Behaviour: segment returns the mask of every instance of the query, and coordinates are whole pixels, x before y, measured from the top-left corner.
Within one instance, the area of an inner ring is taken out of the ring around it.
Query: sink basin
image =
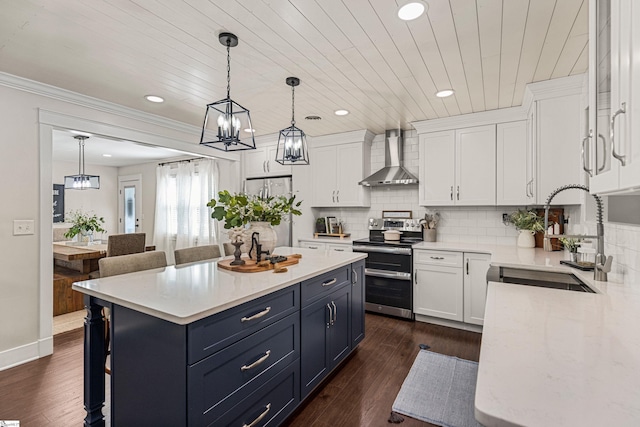
[[[568,273],[563,273],[543,271],[518,269],[502,267],[500,270],[499,281],[506,283],[510,283],[531,286],[535,286],[556,289],[591,293],[595,293],[591,288],[572,274]]]

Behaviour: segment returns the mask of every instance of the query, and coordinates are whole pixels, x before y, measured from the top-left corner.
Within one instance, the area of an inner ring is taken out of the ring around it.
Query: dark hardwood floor
[[[366,337],[357,350],[325,386],[316,391],[312,399],[295,413],[286,425],[290,427],[301,426],[390,426],[387,421],[395,397],[419,350],[418,345],[422,343],[429,345],[433,351],[470,360],[478,361],[480,349],[480,334],[417,322],[409,322],[382,316],[366,314]],[[0,419],[21,420],[21,427],[62,426],[81,426],[85,415],[83,408],[83,333],[81,329],[54,336],[54,355],[0,372]],[[405,417],[402,427],[432,425]]]

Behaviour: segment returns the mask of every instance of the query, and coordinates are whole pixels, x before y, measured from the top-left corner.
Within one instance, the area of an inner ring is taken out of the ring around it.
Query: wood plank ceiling
[[[298,76],[303,83],[296,90],[296,123],[311,136],[366,128],[376,133],[398,126],[410,128],[409,122],[521,105],[526,83],[583,73],[588,69],[588,0],[428,0],[428,14],[407,23],[396,18],[400,0],[119,0],[90,1],[0,0],[0,71],[24,77],[199,126],[207,103],[224,98],[226,91],[226,52],[217,39],[218,32],[229,31],[239,36],[240,46],[231,49],[231,98],[250,109],[257,135],[276,132],[290,123],[291,91],[284,81],[287,76]],[[166,98],[164,104],[151,104],[142,97],[152,93]],[[435,91],[453,87],[456,95],[442,99],[435,97]],[[351,113],[339,118],[332,113],[342,107]],[[306,115],[321,115],[321,121],[303,120]]]

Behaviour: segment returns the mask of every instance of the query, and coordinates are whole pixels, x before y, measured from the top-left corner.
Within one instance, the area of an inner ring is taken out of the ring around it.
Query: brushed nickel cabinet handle
[[[269,412],[271,407],[271,403],[270,403],[266,405],[265,409],[254,421],[249,424],[243,424],[243,427],[253,427],[257,425],[268,413]]]
[[[469,260],[467,257],[466,262],[466,274],[469,275]]]
[[[436,260],[442,260],[446,259],[444,257],[432,256],[429,258]]]
[[[606,141],[603,135],[602,134],[598,134],[598,138],[602,140],[603,148],[603,160],[601,168],[597,166],[597,148],[596,151],[596,160],[597,172],[601,172],[605,169],[607,161],[606,162],[607,152],[607,146]]]
[[[271,307],[266,307],[264,310],[249,317],[244,317],[240,319],[241,322],[245,322],[257,319],[262,317],[269,313],[271,309]]]
[[[592,170],[588,168],[585,162],[586,160],[585,151],[585,143],[586,143],[592,138],[593,134],[593,130],[590,130],[588,135],[583,138],[582,143],[581,151],[582,165],[584,171],[587,172],[590,177],[593,177]]]
[[[336,200],[338,204],[339,202],[339,190],[337,190],[336,193]]]
[[[450,199],[453,200],[453,186],[451,186],[450,189]]]
[[[352,284],[356,284],[358,281],[358,274],[356,270],[352,270]]]
[[[617,116],[621,114],[626,114],[626,104],[627,103],[623,102],[620,109],[619,109],[612,115],[610,125],[610,130],[611,148],[613,157],[620,161],[621,165],[624,166],[626,165],[626,155],[621,155],[616,152],[614,139],[615,137],[615,121]]]
[[[326,305],[327,309],[328,307],[329,313],[329,321],[327,324],[327,328],[328,328],[333,325],[333,317],[332,308],[330,304],[328,302]]]
[[[249,365],[244,365],[240,368],[242,372],[252,369],[261,364],[267,359],[269,358],[271,352],[272,351],[268,350],[265,353],[265,355]]]
[[[458,185],[457,188],[457,200],[460,200],[460,189]]]
[[[334,315],[333,316],[333,320],[332,325],[333,323],[334,325],[337,320],[337,308],[333,300],[331,303],[331,304],[333,307],[333,311]]]
[[[337,282],[337,278],[335,278],[333,279],[322,283],[322,285],[323,287],[330,286],[336,283]]]
[[[417,286],[417,272],[418,274],[417,269],[414,273],[414,281]]]

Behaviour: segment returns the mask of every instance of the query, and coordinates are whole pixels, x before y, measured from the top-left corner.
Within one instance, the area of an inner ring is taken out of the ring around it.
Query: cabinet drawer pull
[[[330,286],[336,283],[337,282],[337,278],[335,278],[333,279],[322,283],[322,285],[323,287]]]
[[[308,246],[309,249],[318,249],[318,246]]]
[[[257,425],[268,413],[269,412],[271,407],[271,403],[270,403],[266,405],[265,409],[254,421],[249,424],[243,424],[243,427],[253,427]]]
[[[352,270],[352,284],[356,284],[358,281],[358,274],[356,270]]]
[[[245,322],[257,319],[262,317],[269,313],[271,309],[271,307],[267,307],[262,311],[257,313],[249,317],[244,317],[240,319],[241,322]]]
[[[615,143],[615,125],[616,117],[621,114],[626,114],[626,102],[623,102],[620,109],[619,109],[612,115],[610,123],[610,135],[611,149],[613,157],[620,161],[621,165],[624,166],[626,165],[626,155],[621,155],[616,152]]]
[[[244,365],[240,368],[242,372],[243,371],[246,371],[251,369],[262,364],[265,360],[269,358],[270,354],[270,350],[267,350],[264,356],[260,357],[260,358],[249,365]]]
[[[327,324],[327,328],[328,328],[333,325],[333,313],[331,305],[328,302],[326,305],[327,309],[328,307],[329,313],[329,321]]]
[[[598,134],[598,140],[599,138],[602,142],[603,148],[603,153],[602,158],[603,156],[603,162],[601,167],[598,167],[597,162],[597,157],[598,159],[597,152],[597,148],[596,148],[595,152],[596,160],[597,172],[601,172],[605,169],[606,165],[607,157],[607,146],[606,141],[603,135],[602,134]],[[597,146],[597,142],[596,145]]]
[[[582,165],[583,170],[591,177],[593,176],[592,171],[586,164],[586,154],[585,145],[593,136],[593,130],[590,130],[588,135],[583,138],[582,143],[581,151]]]
[[[436,260],[443,260],[446,258],[442,257],[432,256],[429,258]]]
[[[457,194],[456,193],[457,200],[460,200],[460,190],[459,186],[457,186],[457,190],[456,192]]]
[[[338,252],[344,251],[344,249],[341,249],[335,248],[332,250],[336,251],[340,251]]]
[[[451,186],[450,189],[450,199],[453,200],[453,186]]]

